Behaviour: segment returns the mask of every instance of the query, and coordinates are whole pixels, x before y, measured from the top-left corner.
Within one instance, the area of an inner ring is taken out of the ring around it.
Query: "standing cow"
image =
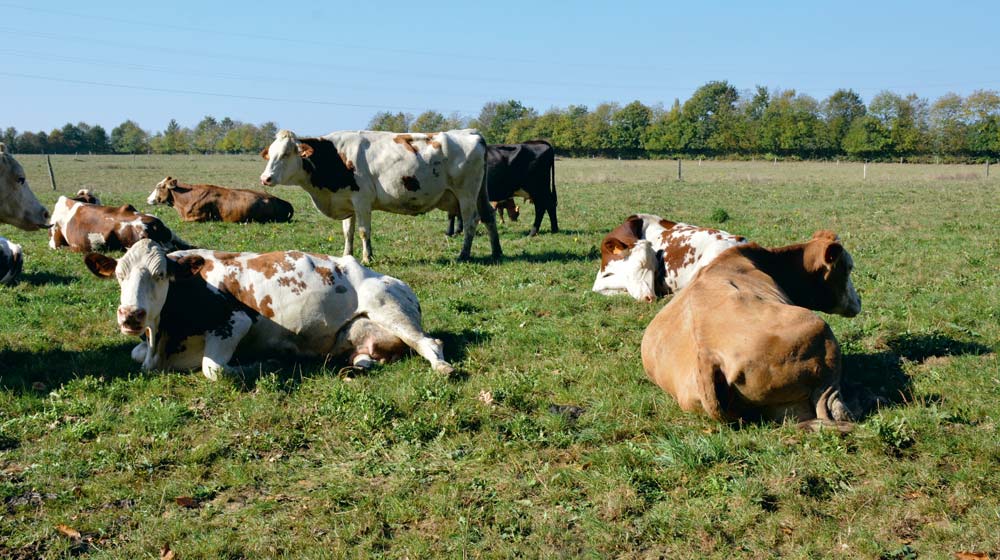
[[[147,199],[149,205],[163,204],[172,207],[177,211],[183,221],[205,222],[210,221],[218,221],[238,223],[249,222],[290,222],[293,215],[293,206],[285,200],[261,192],[244,189],[233,189],[207,184],[185,184],[169,176],[158,183]]]
[[[555,178],[555,154],[552,145],[543,140],[535,140],[517,144],[497,144],[487,146],[487,188],[489,200],[497,205],[510,206],[505,202],[516,196],[525,197],[535,205],[535,219],[528,235],[533,236],[537,234],[544,216],[548,212],[552,233],[558,233],[558,225],[556,213],[557,197]],[[447,235],[453,235],[455,214],[450,214]],[[459,217],[458,232],[463,230],[464,220]],[[517,220],[513,214],[512,219]]]
[[[273,143],[260,154],[268,162],[260,177],[262,185],[290,184],[302,187],[311,197],[317,209],[329,217],[342,220],[345,242],[344,255],[352,255],[355,223],[362,240],[364,264],[371,261],[371,212],[377,210],[409,215],[422,214],[436,208],[450,212],[458,211],[469,224],[479,215],[486,226],[490,239],[493,258],[498,259],[502,254],[493,212],[488,203],[485,182],[486,145],[478,131],[469,129],[445,132],[401,134],[375,131],[335,132],[319,138],[297,138],[290,130],[279,131]],[[475,228],[467,228],[459,259],[469,259]]]

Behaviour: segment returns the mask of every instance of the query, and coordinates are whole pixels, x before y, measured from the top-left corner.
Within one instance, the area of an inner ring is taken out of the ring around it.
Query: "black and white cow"
[[[10,285],[16,282],[21,272],[23,265],[23,252],[21,246],[10,241],[0,236],[0,284],[5,285]]]
[[[411,348],[428,360],[436,371],[450,375],[454,368],[444,359],[441,341],[428,337],[421,327],[421,311],[416,295],[406,283],[363,267],[352,257],[341,258],[290,251],[257,254],[194,250],[166,253],[161,246],[145,238],[134,244],[119,261],[95,252],[84,257],[88,267],[97,277],[117,278],[122,291],[116,318],[122,334],[146,336],[131,355],[145,369],[200,369],[205,376],[215,381],[219,374],[241,370],[232,360],[255,360],[280,357],[347,357],[355,367],[368,368],[375,362],[394,360]]]
[[[317,208],[328,217],[342,220],[345,239],[344,255],[352,255],[355,224],[361,237],[364,263],[369,263],[372,255],[371,240],[371,214],[374,209],[400,214],[417,215],[436,209],[459,213],[469,224],[478,215],[486,226],[490,239],[493,258],[500,258],[502,254],[493,212],[489,205],[484,187],[486,145],[478,131],[469,129],[432,133],[399,134],[389,132],[357,131],[335,132],[319,138],[298,138],[290,131],[280,131],[271,145],[261,152],[267,163],[260,177],[262,185],[292,184],[300,186],[310,195]],[[475,228],[468,228],[459,259],[469,259]]]

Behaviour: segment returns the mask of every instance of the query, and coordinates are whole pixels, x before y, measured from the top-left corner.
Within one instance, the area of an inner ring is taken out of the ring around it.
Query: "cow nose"
[[[644,299],[647,303],[651,303],[655,300],[654,296],[650,295],[646,295],[644,298]]]
[[[272,176],[261,176],[260,180],[261,180],[262,185],[269,186],[271,185],[272,180]]]
[[[119,306],[117,311],[118,319],[121,324],[128,324],[136,326],[141,326],[146,314],[146,310],[133,306]]]

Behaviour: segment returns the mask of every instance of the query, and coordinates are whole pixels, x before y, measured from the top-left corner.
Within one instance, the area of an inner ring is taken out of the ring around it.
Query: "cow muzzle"
[[[260,177],[260,181],[263,186],[272,186],[273,184],[273,175],[269,175],[265,176],[263,175]]]
[[[117,313],[118,322],[122,333],[128,335],[141,335],[145,327],[146,310],[133,306],[119,306]]]

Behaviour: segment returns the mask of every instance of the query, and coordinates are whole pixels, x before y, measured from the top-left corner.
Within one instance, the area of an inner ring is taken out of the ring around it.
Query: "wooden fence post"
[[[681,160],[679,157],[677,160],[677,179],[678,181],[682,181],[682,165]]]
[[[46,158],[51,187],[53,191],[57,190],[54,174],[53,168],[51,162],[50,155],[46,155]]]
[[[990,173],[990,163],[991,163],[989,158],[987,158],[986,163],[985,176],[988,180]]]
[[[863,180],[866,180],[867,176],[867,172],[868,162],[869,161],[865,160],[863,168]]]

